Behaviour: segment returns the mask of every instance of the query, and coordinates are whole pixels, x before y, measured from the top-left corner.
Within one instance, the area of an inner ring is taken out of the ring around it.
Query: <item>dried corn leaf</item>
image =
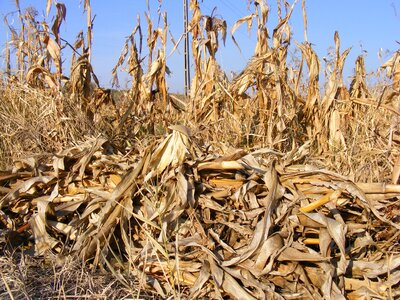
[[[48,210],[51,209],[50,204],[58,195],[58,184],[56,184],[49,198],[41,201],[38,201],[37,205],[38,211],[35,215],[33,215],[29,222],[32,229],[35,240],[35,253],[38,255],[43,255],[50,250],[55,250],[60,251],[60,248],[56,249],[61,243],[60,241],[53,237],[48,233],[46,228],[47,224]]]
[[[173,129],[173,132],[160,144],[151,157],[150,165],[152,169],[150,173],[147,175],[146,180],[153,176],[160,175],[168,166],[175,167],[182,163],[185,157],[188,152],[189,141],[189,137],[188,135],[177,130]]]

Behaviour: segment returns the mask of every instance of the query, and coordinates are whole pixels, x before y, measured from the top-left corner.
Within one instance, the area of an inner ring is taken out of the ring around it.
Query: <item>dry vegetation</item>
[[[305,42],[296,44],[302,56],[297,60],[287,56],[292,36],[289,21],[294,5],[278,0],[279,25],[271,31],[267,28],[268,4],[260,0],[249,3],[253,13],[237,21],[229,33],[233,39],[236,29],[244,24],[257,24],[257,43],[254,55],[244,70],[232,80],[227,79],[216,58],[217,51],[226,38],[228,27],[223,19],[202,15],[198,1],[190,0],[192,16],[189,24],[194,75],[188,99],[169,94],[166,79],[168,71],[166,50],[168,27],[167,14],[161,14],[163,27],[155,28],[146,14],[147,38],[144,42],[140,20],[126,41],[113,73],[115,83],[120,69],[128,70],[132,80],[131,90],[117,93],[100,87],[91,64],[92,17],[89,0],[84,1],[88,31],[79,33],[74,44],[62,40],[59,30],[66,16],[65,5],[48,0],[47,11],[56,10],[53,24],[37,21],[34,9],[21,11],[16,0],[20,25],[17,30],[7,24],[12,38],[6,45],[6,68],[1,76],[0,135],[0,218],[2,255],[0,259],[1,297],[14,299],[31,298],[120,298],[125,296],[141,298],[326,299],[400,299],[399,207],[400,143],[400,56],[398,51],[377,73],[374,87],[368,87],[363,56],[358,57],[351,86],[345,86],[342,73],[349,49],[341,51],[339,33],[333,35],[334,50],[326,70],[320,69],[320,61],[304,33]],[[68,79],[61,58],[66,45],[73,48]],[[320,71],[325,71],[327,79],[323,89],[319,80]],[[148,68],[144,68],[144,47]],[[307,19],[303,0],[304,23]]]

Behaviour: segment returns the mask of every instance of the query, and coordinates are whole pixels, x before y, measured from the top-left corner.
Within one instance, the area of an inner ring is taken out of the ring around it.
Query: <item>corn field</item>
[[[127,71],[132,84],[128,90],[114,90],[101,87],[92,64],[93,17],[89,0],[82,1],[87,20],[87,30],[79,32],[74,43],[61,38],[60,29],[67,17],[66,5],[47,0],[46,15],[55,10],[52,23],[37,19],[34,9],[21,10],[17,0],[19,27],[15,28],[5,19],[11,38],[5,45],[5,68],[1,74],[0,137],[0,251],[1,297],[13,299],[34,298],[42,294],[46,298],[111,298],[132,297],[146,299],[400,299],[400,130],[400,56],[398,51],[375,73],[374,86],[368,84],[363,55],[357,58],[351,85],[345,86],[343,71],[350,49],[341,50],[339,32],[332,34],[332,58],[324,70],[304,30],[304,43],[292,41],[291,15],[296,4],[278,0],[279,22],[275,28],[268,28],[269,5],[265,0],[250,1],[251,14],[242,17],[230,29],[223,18],[203,15],[199,1],[190,0],[189,36],[193,74],[188,97],[169,93],[167,78],[169,25],[167,12],[159,11],[160,27],[156,28],[147,13],[144,25],[140,17],[126,41],[112,73],[114,84],[118,84],[118,74]],[[257,41],[253,55],[244,69],[232,79],[225,74],[215,55],[229,37],[236,43],[235,33],[240,26],[256,26]],[[52,288],[37,290],[38,274],[47,267],[55,272]],[[72,48],[69,67],[62,58],[66,47]],[[290,57],[289,47],[294,45],[302,57]],[[57,274],[79,274],[81,279],[71,283],[70,276]],[[303,0],[303,19],[307,25],[307,14]],[[326,73],[326,83],[319,80],[320,72]],[[33,261],[38,265],[33,269],[25,266]]]

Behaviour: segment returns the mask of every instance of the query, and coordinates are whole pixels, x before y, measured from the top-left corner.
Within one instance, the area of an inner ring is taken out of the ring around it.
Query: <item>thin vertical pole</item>
[[[184,90],[185,96],[189,96],[190,82],[190,72],[189,45],[188,24],[188,0],[183,0],[183,5],[184,21],[183,19],[184,27],[184,77],[185,75],[184,82]]]

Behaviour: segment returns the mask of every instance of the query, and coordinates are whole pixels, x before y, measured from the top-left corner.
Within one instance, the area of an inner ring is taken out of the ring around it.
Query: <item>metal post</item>
[[[184,92],[185,96],[189,96],[190,84],[190,70],[189,45],[188,24],[188,0],[183,0],[184,25],[184,77],[185,75],[184,82]]]

